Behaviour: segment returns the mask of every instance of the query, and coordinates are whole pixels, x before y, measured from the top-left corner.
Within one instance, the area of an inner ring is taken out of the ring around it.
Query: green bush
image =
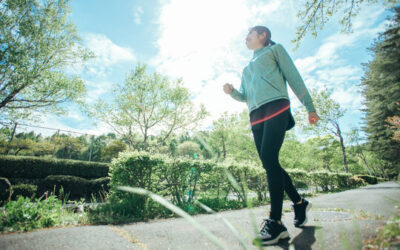
[[[42,180],[39,186],[38,192],[38,196],[42,196],[44,192],[52,192],[56,195],[59,195],[59,191],[61,187],[63,187],[64,193],[69,195],[68,198],[72,200],[79,200],[83,198],[90,201],[92,194],[97,195],[101,191],[109,192],[109,187],[110,177],[105,177],[92,180],[87,180],[87,179],[75,176],[61,175],[52,175],[48,176]]]
[[[354,177],[349,178],[349,187],[358,187],[365,186],[367,183],[364,181],[365,180],[356,176],[352,176]]]
[[[28,156],[6,156],[2,155],[0,158],[0,176],[11,178],[23,178],[34,179],[38,178],[42,179],[50,175],[65,175],[76,176],[88,179],[94,179],[108,176],[109,164],[105,163],[92,162],[73,160],[58,159],[38,157]]]
[[[379,183],[387,181],[386,179],[381,177],[377,177],[378,184]],[[400,180],[399,181],[400,183]]]
[[[378,182],[377,177],[368,175],[355,175],[358,177],[364,180],[366,183],[371,184],[377,184]]]
[[[146,152],[121,152],[118,158],[113,159],[110,169],[110,191],[109,202],[114,214],[118,216],[140,219],[146,217],[146,205],[147,197],[124,191],[118,190],[118,186],[128,186],[144,188],[148,190],[152,190],[152,174],[154,167],[163,162],[162,158],[150,154]]]
[[[194,199],[199,185],[199,182],[204,172],[208,172],[211,168],[212,164],[206,161],[202,161],[185,159],[171,159],[164,156],[159,156],[158,164],[154,168],[152,177],[153,179],[152,190],[164,196],[169,196],[173,197],[173,203],[182,207],[184,203],[190,202]]]
[[[337,183],[337,177],[335,173],[331,173],[327,171],[315,171],[317,172],[312,172],[310,173],[311,181],[315,186],[320,187],[321,187],[323,191],[327,191],[334,188],[336,183]]]
[[[309,174],[304,170],[296,169],[289,169],[285,171],[288,173],[291,178],[293,183],[296,188],[307,188],[311,182]]]
[[[337,184],[338,188],[345,188],[349,187],[349,178],[350,178],[353,176],[349,173],[339,173],[335,174],[337,175]]]
[[[37,193],[38,186],[29,184],[16,184],[18,185],[13,185],[12,188],[13,192],[11,198],[12,200],[16,200],[19,196],[27,197],[31,199],[33,199],[36,195],[36,191]],[[10,190],[8,189],[7,188],[6,193],[9,193]]]
[[[222,199],[215,197],[209,197],[205,196],[198,199],[198,201],[202,203],[215,211],[218,211],[230,209],[239,209],[245,207],[243,203],[244,202],[242,202],[238,200],[232,200]]]

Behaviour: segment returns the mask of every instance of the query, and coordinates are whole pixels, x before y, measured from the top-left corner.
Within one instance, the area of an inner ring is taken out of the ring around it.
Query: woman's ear
[[[261,36],[260,39],[265,42],[264,43],[268,42],[267,41],[267,36],[266,32],[264,32],[259,36]]]

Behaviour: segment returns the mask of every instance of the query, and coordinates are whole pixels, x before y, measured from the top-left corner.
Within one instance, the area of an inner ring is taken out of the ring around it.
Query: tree
[[[124,151],[126,148],[126,144],[119,140],[113,140],[113,141],[103,148],[102,147],[101,154],[101,160],[104,161],[111,162],[112,159],[118,157],[119,152]]]
[[[367,133],[370,147],[368,148],[377,154],[380,158],[391,164],[386,168],[388,176],[397,176],[400,168],[400,142],[392,139],[395,131],[391,129],[387,121],[388,117],[400,116],[400,110],[397,109],[397,103],[400,99],[400,8],[394,8],[395,14],[392,18],[392,22],[387,26],[385,31],[380,34],[369,49],[373,53],[374,59],[367,64],[363,64],[365,71],[361,81],[362,93],[365,98],[365,109],[362,110],[366,113],[364,121],[365,125],[362,129]]]
[[[340,128],[339,119],[345,114],[345,109],[341,108],[338,102],[331,98],[332,90],[328,89],[325,89],[318,92],[311,88],[310,93],[315,104],[318,108],[318,113],[321,119],[316,125],[310,126],[308,124],[304,119],[307,115],[303,106],[301,110],[297,116],[296,114],[296,120],[299,120],[302,127],[305,131],[312,131],[319,134],[325,133],[327,132],[332,134],[338,138],[342,152],[344,169],[347,174],[349,170],[347,163],[346,149],[345,147],[341,129]]]
[[[78,159],[81,153],[83,146],[79,139],[80,138],[73,137],[63,134],[56,136],[57,149],[58,149],[56,153],[57,158],[70,159]]]
[[[355,156],[359,157],[365,165],[366,168],[370,176],[371,175],[377,175],[375,169],[373,174],[368,163],[366,155],[364,153],[365,147],[364,145],[360,145],[360,136],[359,132],[360,132],[358,128],[352,128],[351,132],[349,134],[349,142],[351,143],[355,143],[355,145],[352,149],[352,153],[353,152]]]
[[[389,123],[388,127],[394,130],[394,131],[393,135],[392,140],[400,142],[400,117],[396,115],[395,116],[389,117],[386,120],[387,123]],[[397,102],[397,105],[400,106],[400,102]],[[400,110],[400,108],[397,108],[397,110]]]
[[[70,11],[68,5],[68,0],[45,0],[41,1],[33,0],[18,1],[12,0],[1,0],[0,6],[0,119],[27,119],[31,117],[33,111],[49,111],[60,114],[65,113],[65,109],[58,104],[70,101],[80,102],[80,98],[85,95],[85,87],[83,81],[75,76],[71,76],[63,72],[67,66],[77,62],[85,62],[92,54],[82,47],[75,26],[67,20]]]
[[[222,158],[222,159],[226,159],[227,151],[227,147],[228,141],[232,135],[231,131],[234,125],[236,118],[234,115],[230,115],[225,111],[221,116],[220,118],[213,122],[213,128],[210,134],[210,141],[211,145],[213,145],[216,150],[219,156],[223,157]]]
[[[369,1],[359,0],[346,1],[340,0],[307,0],[303,9],[299,9],[297,13],[297,17],[300,18],[300,24],[297,28],[295,37],[292,41],[296,46],[296,50],[299,46],[301,41],[309,30],[315,39],[320,30],[322,30],[325,24],[331,16],[337,13],[342,9],[344,9],[343,14],[338,22],[343,26],[342,32],[348,33],[352,32],[352,20],[359,12],[363,4],[373,4],[378,2],[378,0]],[[381,2],[382,6],[388,6],[392,7],[396,4],[397,0],[383,0]]]
[[[113,98],[113,103],[107,103],[103,100],[99,99],[96,104],[85,110],[90,116],[97,118],[105,122],[113,128],[115,132],[128,141],[128,145],[133,148],[137,142],[134,137],[136,131],[142,136],[141,141],[141,149],[148,150],[150,134],[159,131],[159,136],[158,144],[162,144],[174,133],[179,131],[190,130],[196,128],[198,122],[204,118],[207,113],[202,104],[198,112],[194,111],[188,90],[182,86],[183,84],[182,79],[172,82],[167,78],[157,73],[150,75],[146,74],[146,65],[138,64],[136,68],[127,77],[124,83],[116,85],[112,90]]]
[[[178,145],[177,149],[180,156],[183,156],[188,157],[193,159],[194,154],[195,154],[199,155],[200,151],[200,147],[199,144],[196,143],[191,141],[186,141]]]

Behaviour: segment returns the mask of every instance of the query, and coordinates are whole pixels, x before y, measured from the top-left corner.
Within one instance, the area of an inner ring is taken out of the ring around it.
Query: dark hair
[[[266,46],[270,44],[273,45],[275,44],[275,42],[271,40],[271,32],[267,27],[263,26],[255,26],[251,28],[250,27],[249,32],[256,31],[258,34],[259,35],[263,34],[265,31],[266,35],[266,38],[264,46]]]

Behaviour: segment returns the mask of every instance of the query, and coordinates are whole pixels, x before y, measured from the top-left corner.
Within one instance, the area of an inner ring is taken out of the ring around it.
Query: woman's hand
[[[233,86],[231,84],[227,83],[223,86],[224,93],[225,92],[227,94],[231,94],[233,91]]]
[[[317,112],[309,112],[309,114],[308,112],[309,116],[308,118],[311,125],[316,124],[319,119],[320,121],[320,117],[315,113]]]

